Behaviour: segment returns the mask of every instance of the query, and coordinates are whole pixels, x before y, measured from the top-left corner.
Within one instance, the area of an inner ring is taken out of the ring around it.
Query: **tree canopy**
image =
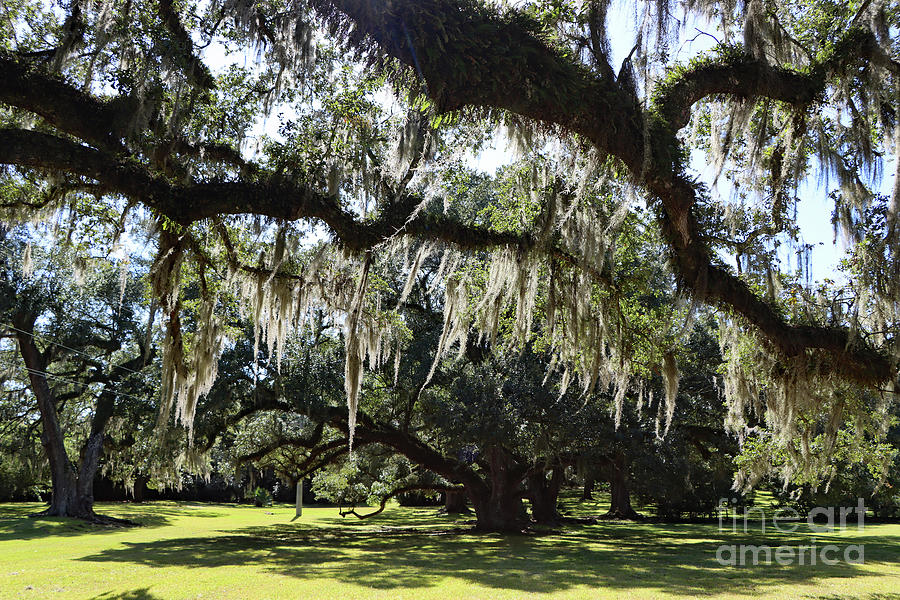
[[[442,293],[443,327],[433,364],[477,339],[518,347],[533,341],[555,354],[563,391],[576,379],[588,394],[599,384],[614,386],[618,404],[653,373],[662,374],[670,408],[678,392],[678,366],[698,303],[716,307],[726,363],[722,379],[732,429],[745,434],[751,409],[766,413],[776,443],[794,453],[797,436],[807,441],[846,414],[875,414],[866,431],[885,430],[898,372],[899,188],[882,195],[881,178],[900,148],[896,3],[870,0],[846,3],[783,0],[648,2],[633,7],[637,36],[620,69],[610,63],[611,2],[430,0],[133,1],[125,3],[73,0],[59,7],[36,1],[10,0],[0,23],[0,187],[5,220],[66,224],[92,219],[94,240],[103,245],[149,233],[154,252],[153,293],[165,317],[163,405],[191,424],[199,398],[211,390],[228,333],[226,315],[240,307],[255,323],[255,336],[279,362],[291,331],[324,312],[343,328],[351,442],[363,368],[401,359],[410,335],[400,311],[428,258],[440,256],[431,285]],[[784,248],[805,251],[795,217],[799,187],[816,177],[828,179],[835,227],[848,240],[845,283],[816,284],[778,262]],[[501,125],[523,149],[520,159],[481,186],[464,157],[488,144]],[[722,198],[690,168],[692,152],[703,152],[735,193]],[[687,24],[705,28],[718,44],[683,63],[674,49],[694,35]],[[387,305],[386,281],[398,268],[405,283],[395,305]]]

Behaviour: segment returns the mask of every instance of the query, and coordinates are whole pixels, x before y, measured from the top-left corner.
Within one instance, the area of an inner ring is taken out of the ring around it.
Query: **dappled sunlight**
[[[895,540],[880,534],[887,526],[872,526],[860,535],[818,535],[818,544],[865,544],[867,565],[837,564],[804,567],[769,565],[724,568],[716,562],[716,549],[722,544],[787,545],[798,546],[810,543],[805,535],[719,532],[715,524],[606,523],[569,527],[550,534],[512,535],[476,535],[433,509],[396,509],[376,523],[322,515],[314,523],[276,524],[217,531],[215,537],[180,537],[156,541],[132,542],[81,557],[80,561],[136,563],[157,568],[184,566],[192,569],[247,566],[305,581],[329,579],[374,589],[432,588],[451,578],[482,588],[548,593],[587,587],[614,590],[653,590],[678,596],[715,596],[725,592],[764,593],[787,585],[814,584],[822,580],[872,575],[868,567],[878,562],[895,570],[900,560]],[[723,588],[723,582],[734,582],[738,589]]]
[[[96,524],[74,519],[55,517],[34,517],[35,514],[47,507],[39,503],[24,503],[22,504],[8,504],[0,505],[0,541],[40,538],[51,536],[73,536],[121,531],[122,527]],[[150,527],[161,527],[169,524],[168,518],[175,513],[164,510],[148,511],[115,511],[122,518],[131,518],[140,525]],[[98,513],[103,515],[105,511]]]
[[[592,524],[570,524],[511,535],[474,533],[472,516],[441,515],[436,507],[410,508],[393,505],[375,519],[340,518],[337,507],[307,507],[297,520],[290,505],[259,508],[253,506],[162,502],[141,504],[103,503],[98,507],[103,513],[130,517],[146,526],[127,528],[99,528],[61,519],[30,519],[26,515],[39,505],[0,505],[0,597],[15,597],[27,590],[35,597],[88,598],[95,600],[157,600],[198,596],[219,598],[278,597],[355,598],[519,598],[533,594],[565,598],[671,597],[739,598],[761,596],[890,600],[900,573],[897,525],[876,525],[816,535],[817,544],[865,544],[865,564],[725,567],[716,562],[717,548],[724,544],[806,545],[811,540],[809,533],[783,534],[751,525],[748,533],[719,530],[717,523],[675,523],[603,521]],[[568,515],[586,516],[604,508],[603,498],[596,502],[564,504]]]

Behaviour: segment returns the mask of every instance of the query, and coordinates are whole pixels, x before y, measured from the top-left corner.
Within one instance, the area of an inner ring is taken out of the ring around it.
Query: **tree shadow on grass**
[[[729,587],[749,593],[837,577],[847,578],[870,574],[853,564],[786,566],[772,564],[738,567],[721,566],[716,560],[716,551],[722,544],[809,545],[805,536],[720,533],[714,526],[607,523],[573,528],[561,535],[474,535],[467,530],[448,527],[320,527],[298,523],[227,531],[221,537],[168,539],[160,542],[131,543],[80,559],[88,561],[129,562],[157,567],[178,565],[202,568],[259,564],[259,569],[302,579],[326,578],[382,590],[432,587],[451,577],[491,588],[546,594],[579,586],[624,590],[648,588],[686,596],[714,595]],[[817,544],[865,544],[866,563],[900,563],[894,540],[876,536],[846,538],[817,536]]]
[[[159,600],[159,597],[154,595],[149,592],[149,588],[142,588],[119,593],[109,592],[93,597],[91,600]]]
[[[87,534],[122,532],[122,527],[96,524],[73,518],[50,517],[32,518],[33,515],[47,506],[39,503],[0,504],[0,541],[24,540],[56,536],[77,536]],[[223,513],[173,503],[167,504],[98,503],[96,507],[98,514],[115,516],[133,521],[142,527],[161,527],[171,524],[172,518],[187,517],[220,517]]]
[[[208,506],[187,502],[152,502],[150,503],[99,503],[97,508],[112,512],[117,516],[134,520],[142,524],[152,524],[154,520],[165,519],[167,524],[171,518],[221,518],[227,511],[217,510]],[[230,511],[234,506],[228,506]]]

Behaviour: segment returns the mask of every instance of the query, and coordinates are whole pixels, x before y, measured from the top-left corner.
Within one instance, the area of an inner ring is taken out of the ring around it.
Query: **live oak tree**
[[[288,480],[318,472],[314,481],[329,497],[349,503],[380,496],[381,508],[389,497],[415,490],[465,491],[481,530],[519,530],[529,525],[523,500],[530,499],[532,519],[550,524],[558,521],[557,501],[567,468],[586,462],[619,467],[611,479],[616,498],[611,515],[632,518],[634,511],[626,511],[628,467],[612,438],[621,412],[616,392],[599,388],[585,398],[576,386],[565,388],[565,374],[552,372],[548,351],[535,352],[535,345],[547,346],[544,336],[514,352],[503,352],[504,340],[515,333],[515,310],[504,311],[495,341],[469,339],[460,354],[435,362],[434,355],[442,333],[442,295],[434,289],[443,262],[436,257],[425,257],[413,282],[404,284],[405,270],[389,265],[373,265],[371,275],[378,283],[382,303],[397,307],[409,332],[405,359],[372,369],[361,382],[353,457],[345,440],[349,427],[347,411],[339,407],[344,391],[339,375],[344,345],[335,340],[336,323],[319,320],[312,331],[289,342],[282,368],[262,355],[253,379],[246,370],[260,351],[251,349],[251,332],[222,355],[217,382],[198,406],[197,436],[212,445],[210,435],[219,436],[232,454],[259,467],[273,468]],[[659,276],[661,268],[636,269],[633,264],[640,228],[633,222],[623,227],[619,247],[609,260],[628,262],[634,278],[640,273]],[[634,293],[629,306],[642,312],[649,328],[653,314],[664,314],[673,301],[659,291]],[[655,404],[648,384],[649,440],[669,427],[667,395],[659,384]],[[401,477],[381,467],[385,451],[403,457],[417,467]],[[635,343],[632,361],[638,365],[650,347]],[[484,189],[503,189],[503,177]],[[507,215],[512,206],[507,202],[499,215]],[[353,512],[364,517],[379,513],[380,509],[367,513]],[[428,470],[444,479],[427,478]],[[641,450],[655,452],[652,443]]]
[[[155,421],[155,404],[147,367],[154,358],[141,304],[143,287],[139,280],[128,280],[128,261],[121,260],[121,270],[104,267],[102,258],[87,266],[77,282],[71,267],[71,254],[64,251],[46,253],[41,246],[23,241],[19,232],[3,232],[0,262],[0,329],[9,343],[4,343],[3,364],[28,391],[17,395],[22,412],[39,415],[34,424],[40,431],[40,440],[50,472],[51,494],[48,508],[40,515],[76,517],[100,523],[123,523],[117,519],[94,513],[93,485],[105,456],[125,435],[133,439],[150,418]]]
[[[318,495],[340,502],[362,519],[380,513],[389,499],[411,491],[460,492],[464,481],[482,503],[476,510],[481,528],[489,530],[522,528],[519,511],[514,511],[510,523],[502,525],[496,519],[509,516],[483,506],[493,491],[488,477],[459,457],[457,448],[441,443],[438,431],[422,422],[420,397],[431,368],[436,338],[440,333],[440,313],[427,310],[420,304],[407,321],[414,328],[408,360],[403,362],[395,374],[393,363],[371,372],[361,387],[360,403],[352,456],[347,443],[349,428],[347,409],[342,407],[345,387],[341,378],[344,348],[337,336],[339,326],[322,319],[309,334],[292,340],[281,368],[261,357],[254,377],[247,377],[246,366],[254,354],[252,332],[223,353],[217,381],[199,406],[195,433],[204,446],[220,448],[239,461],[261,468],[273,468],[285,479],[311,476]],[[381,503],[380,509],[365,511],[352,507],[368,499]],[[445,379],[442,371],[431,373],[430,387]],[[519,487],[509,490],[521,502]],[[422,271],[434,271],[435,263]]]
[[[244,417],[232,421],[235,433],[231,451],[258,466],[273,467],[286,476],[316,475],[314,485],[327,497],[352,506],[368,499],[381,502],[381,509],[371,511],[353,510],[353,514],[365,518],[379,513],[389,498],[412,491],[465,492],[473,507],[479,529],[490,531],[517,531],[528,525],[522,500],[530,493],[525,479],[531,474],[543,474],[546,466],[542,461],[532,461],[530,453],[514,446],[517,440],[494,428],[500,420],[526,428],[521,412],[503,406],[504,400],[495,397],[476,399],[478,391],[467,384],[471,378],[451,376],[441,370],[433,375],[427,391],[420,389],[431,368],[427,347],[433,347],[434,339],[414,345],[410,356],[424,355],[424,359],[409,359],[394,381],[392,369],[376,370],[362,383],[352,455],[346,442],[349,431],[347,410],[334,403],[343,393],[342,382],[309,381],[302,359],[285,367],[281,375],[258,381],[253,393],[258,399],[233,397],[242,407],[231,414]],[[312,348],[313,363],[320,363],[331,343]],[[457,430],[466,426],[494,432],[489,438]],[[477,414],[459,414],[459,406],[470,405]],[[544,393],[528,402],[534,408],[548,396]],[[457,385],[472,392],[467,396],[457,394]],[[438,392],[451,381],[455,384],[452,390]],[[198,421],[198,433],[205,429],[203,416]],[[218,383],[211,392],[211,398],[216,397]],[[489,386],[497,377],[482,382]],[[409,464],[403,472],[395,470]],[[435,393],[439,399],[428,400]]]
[[[427,254],[443,255],[444,331],[436,344],[439,358],[474,334],[494,338],[504,306],[515,312],[517,344],[531,338],[537,312],[560,365],[590,393],[598,381],[626,390],[634,386],[627,312],[615,293],[627,273],[613,271],[606,259],[625,213],[645,203],[667,248],[667,263],[683,292],[719,309],[729,365],[724,382],[733,430],[744,433],[749,407],[765,408],[776,443],[793,453],[796,438],[810,439],[817,423],[854,406],[841,400],[846,387],[868,390],[882,399],[882,412],[891,401],[897,376],[898,190],[887,199],[877,193],[877,176],[900,145],[896,44],[897,8],[895,2],[691,1],[676,9],[666,0],[642,3],[636,8],[638,40],[620,69],[610,64],[609,1],[492,3],[469,0],[354,0],[69,2],[58,12],[40,2],[6,1],[0,31],[0,162],[4,163],[3,200],[9,219],[32,219],[88,197],[119,210],[125,223],[152,216],[158,249],[154,290],[166,319],[162,403],[190,424],[199,398],[211,389],[224,340],[220,316],[224,289],[238,289],[270,350],[280,352],[290,331],[318,307],[336,316],[345,327],[345,381],[351,440],[364,362],[374,368],[403,345],[391,307],[379,305],[372,265],[400,259],[412,277]],[[835,224],[851,242],[853,278],[845,286],[811,290],[775,263],[777,244],[803,249],[793,218],[797,188],[818,171],[832,178]],[[499,226],[453,205],[453,167],[501,123],[535,160],[511,192],[530,201],[514,226]],[[656,360],[674,398],[680,313],[673,313],[669,323],[651,336]],[[691,149],[705,149],[740,197],[721,200],[688,168]],[[672,50],[693,33],[681,27],[695,17],[719,39],[717,47],[676,65]],[[197,324],[182,324],[181,274],[190,267],[200,272],[204,299]],[[278,139],[258,139],[258,118],[277,111],[283,116]],[[259,57],[252,66],[213,64],[206,49]],[[309,226],[322,226],[333,244],[313,252],[301,243]],[[490,268],[476,277],[472,269],[488,253]],[[375,99],[387,87],[393,99]],[[795,463],[811,461],[799,450]]]

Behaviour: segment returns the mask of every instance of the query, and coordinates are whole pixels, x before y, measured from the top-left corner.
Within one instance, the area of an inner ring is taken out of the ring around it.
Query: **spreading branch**
[[[370,0],[314,0],[312,6],[333,31],[364,52],[379,51],[407,66],[423,82],[423,90],[442,112],[468,107],[499,109],[581,136],[602,152],[618,158],[638,185],[658,203],[662,232],[671,249],[671,263],[682,284],[699,298],[738,314],[761,331],[779,353],[792,356],[812,351],[821,368],[868,385],[885,382],[896,374],[885,354],[848,329],[813,325],[793,326],[775,306],[764,301],[730,270],[721,266],[707,245],[693,209],[702,193],[684,171],[682,147],[676,135],[697,102],[712,95],[773,98],[804,110],[820,96],[832,77],[870,63],[898,74],[898,66],[869,33],[851,27],[826,59],[802,72],[772,66],[746,56],[710,60],[688,70],[654,98],[654,109],[644,113],[635,97],[605,75],[587,67],[545,38],[538,23],[514,10],[504,12],[469,0],[396,0],[387,4]],[[37,114],[55,128],[96,148],[37,132],[0,130],[0,162],[95,179],[104,191],[138,199],[183,225],[219,215],[252,213],[279,219],[315,219],[327,224],[343,244],[354,250],[368,249],[402,230],[407,234],[454,243],[465,249],[533,243],[527,237],[470,226],[424,211],[410,218],[419,201],[410,194],[396,200],[373,219],[362,222],[341,207],[337,199],[300,182],[262,175],[231,181],[170,182],[134,160],[119,159],[130,126],[128,98],[101,101],[6,54],[0,57],[0,102]]]
[[[356,511],[355,507],[345,510],[340,511],[341,516],[353,515],[360,519],[366,519],[377,515],[384,511],[389,500],[401,494],[416,491],[462,492],[466,489],[462,486],[442,485],[409,485],[396,488],[381,498],[379,507],[372,512],[361,514]]]
[[[693,209],[700,194],[680,165],[676,129],[663,118],[644,117],[627,94],[605,79],[596,77],[540,40],[539,36],[512,17],[499,17],[485,8],[464,1],[440,2],[396,1],[387,11],[366,0],[334,0],[317,4],[325,19],[339,25],[344,21],[355,25],[350,41],[363,47],[371,39],[382,51],[415,69],[427,84],[427,92],[444,111],[470,105],[499,108],[546,123],[553,123],[590,140],[600,150],[619,158],[649,194],[660,201],[662,231],[672,250],[672,263],[682,284],[702,299],[739,314],[762,331],[780,353],[792,356],[811,350],[823,354],[819,365],[847,378],[869,385],[889,380],[894,374],[888,357],[845,328],[790,324],[774,306],[764,301],[730,271],[720,266],[705,243]],[[774,83],[761,76],[774,71],[744,61],[740,64],[747,76],[730,83],[725,74],[744,71],[726,70],[721,79],[737,90],[755,82],[759,96],[765,91],[760,84],[767,81],[771,94],[803,100],[788,88],[794,76],[780,70]],[[662,111],[683,119],[684,104],[717,92],[705,71],[693,78],[695,82],[676,95],[684,101]],[[848,58],[839,49],[854,48],[881,64],[891,64],[874,42],[861,46],[852,33],[847,35],[826,67],[835,69]],[[422,51],[437,37],[444,40],[442,52]],[[465,65],[464,69],[447,68],[446,56],[458,57]],[[653,147],[644,148],[645,132]]]
[[[787,103],[798,109],[804,109],[821,98],[831,77],[838,75],[851,65],[873,62],[895,73],[900,71],[900,66],[886,55],[871,32],[863,29],[849,29],[835,47],[827,58],[801,71],[773,65],[740,49],[719,45],[717,54],[701,60],[672,77],[655,92],[654,103],[664,119],[676,131],[687,125],[693,106],[705,98],[721,95],[742,99],[767,98]]]
[[[137,108],[128,98],[120,97],[105,101],[100,100],[80,90],[66,82],[60,77],[48,74],[36,66],[17,60],[13,55],[0,51],[0,102],[38,115],[55,128],[102,149],[116,152],[125,150],[123,142]]]

